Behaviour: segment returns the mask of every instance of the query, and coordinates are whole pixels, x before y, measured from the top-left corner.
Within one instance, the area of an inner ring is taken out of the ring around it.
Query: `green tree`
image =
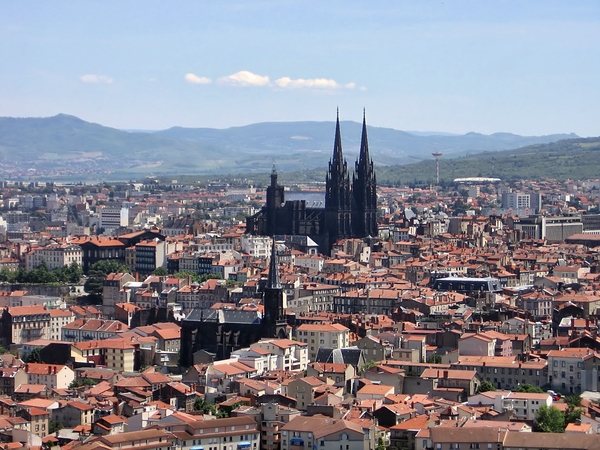
[[[90,270],[94,270],[99,271],[107,275],[111,273],[130,273],[128,266],[116,260],[100,260],[90,266]]]
[[[568,405],[564,413],[565,423],[574,423],[579,420],[581,415],[584,411],[581,407],[581,395],[573,394],[566,397],[565,401]]]
[[[111,273],[129,273],[129,268],[125,265],[115,260],[102,260],[93,264],[90,268],[87,279],[84,285],[85,292],[95,297],[100,298],[102,293],[104,280],[107,275]]]
[[[565,418],[561,411],[554,406],[550,406],[542,405],[536,414],[534,424],[534,431],[539,432],[563,433],[565,428]]]
[[[153,275],[160,276],[167,276],[168,274],[168,272],[166,268],[162,267],[158,267],[153,271]]]
[[[235,402],[234,404],[225,406],[219,406],[219,409],[217,415],[218,418],[227,418],[231,416],[232,411],[236,409],[237,407],[241,405],[241,402]]]
[[[83,274],[83,270],[81,266],[77,262],[73,261],[70,265],[65,268],[66,275],[67,277],[67,281],[71,283],[79,283]]]
[[[376,367],[379,363],[375,361],[371,360],[362,365],[358,370],[358,373],[362,375],[367,370],[373,367]]]
[[[49,422],[49,431],[48,429],[49,434],[52,434],[64,428],[64,425],[61,423],[50,419]]]
[[[211,414],[216,416],[217,414],[216,408],[213,404],[207,403],[204,397],[197,397],[194,403],[194,410],[200,412],[204,414]]]
[[[526,383],[519,385],[515,390],[514,388],[513,392],[534,393],[544,393],[544,391],[540,388],[527,383]]]
[[[76,379],[71,382],[68,388],[71,389],[76,389],[80,387],[88,387],[96,385],[96,383],[93,379],[86,378],[82,380]]]
[[[40,363],[42,362],[41,355],[40,356],[41,349],[39,348],[35,348],[27,355],[26,362],[29,363]]]
[[[386,450],[386,448],[384,440],[382,436],[380,436],[378,440],[378,444],[377,445],[376,450]]]
[[[437,354],[434,354],[427,358],[427,363],[434,364],[441,364],[442,362],[442,356]]]
[[[477,390],[477,394],[490,391],[496,391],[496,389],[492,383],[486,380],[485,380],[478,386]]]

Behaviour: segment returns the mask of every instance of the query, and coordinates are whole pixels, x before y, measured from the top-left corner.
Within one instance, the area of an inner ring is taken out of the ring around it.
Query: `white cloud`
[[[248,71],[240,71],[236,73],[228,76],[219,78],[218,82],[223,84],[227,84],[237,86],[266,86],[270,85],[270,81],[268,76],[264,76],[258,75]]]
[[[275,84],[280,88],[285,89],[299,89],[303,88],[312,89],[338,89],[342,88],[353,89],[357,86],[353,82],[343,85],[332,79],[321,78],[309,79],[292,79],[288,77],[283,77],[275,80]]]
[[[81,75],[80,80],[86,83],[111,83],[114,81],[113,78],[103,75],[90,74],[86,74],[82,76]]]
[[[203,77],[199,76],[192,73],[187,73],[184,77],[185,81],[192,84],[208,84],[212,82],[211,78]]]

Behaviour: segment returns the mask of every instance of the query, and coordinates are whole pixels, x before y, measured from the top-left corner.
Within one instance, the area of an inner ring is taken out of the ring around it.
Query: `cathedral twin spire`
[[[373,165],[369,152],[365,111],[363,109],[363,121],[361,143],[359,157],[355,164],[355,168],[351,185],[347,164],[343,157],[339,116],[339,109],[337,115],[333,157],[329,164],[329,169],[326,181],[326,205],[329,235],[335,240],[347,237],[364,237],[377,235],[376,210],[377,205],[376,192],[376,183]]]

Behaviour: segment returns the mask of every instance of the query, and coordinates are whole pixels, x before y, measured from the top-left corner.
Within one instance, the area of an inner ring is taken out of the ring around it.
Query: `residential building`
[[[259,348],[264,350],[273,356],[274,362],[272,370],[278,370],[299,372],[307,369],[308,361],[308,344],[303,342],[286,339],[263,339],[251,345],[251,349]]]
[[[50,319],[50,340],[56,341],[60,341],[62,337],[62,328],[72,322],[76,318],[73,312],[69,310],[55,309],[49,309]]]
[[[319,348],[326,348],[341,349],[349,346],[349,329],[341,324],[303,324],[298,327],[296,333],[298,341],[305,343],[308,347],[309,359],[314,362]]]
[[[75,374],[73,370],[65,365],[61,365],[38,363],[29,363],[25,365],[24,370],[27,375],[27,384],[38,384],[45,385],[50,389],[67,389],[71,383],[75,378]]]
[[[126,283],[135,281],[135,278],[131,275],[127,273],[112,273],[107,275],[103,283],[102,304],[103,302],[103,313],[110,318],[114,317],[114,306],[121,301],[121,291]]]
[[[29,253],[25,254],[25,269],[30,270],[38,267],[43,264],[50,270],[67,266],[75,263],[81,266],[82,262],[82,249],[78,245],[70,244],[50,244],[44,247],[37,247],[32,249]]]
[[[587,390],[597,390],[599,386],[598,376],[598,367],[600,364],[600,354],[588,348],[563,348],[560,350],[551,350],[548,354],[548,381],[554,391],[572,394],[577,394]]]
[[[326,450],[338,450],[341,448],[345,450],[368,450],[371,446],[371,433],[366,433],[360,425],[354,422],[340,419],[333,419],[328,417],[320,416],[309,417],[305,416],[301,416],[295,418],[280,428],[281,432],[281,450],[311,450],[315,448]]]
[[[181,450],[195,450],[201,447],[206,449],[211,448],[215,450],[237,450],[259,450],[260,446],[260,435],[257,422],[251,417],[236,417],[208,420],[202,420],[182,422],[177,423],[167,419],[163,425],[159,422],[158,427],[162,428],[166,428],[176,434],[181,444]]]
[[[51,335],[51,316],[49,311],[43,306],[17,306],[8,308],[3,311],[0,323],[1,329],[1,344],[6,347],[12,344],[20,345],[30,341],[41,339],[50,339]]]
[[[89,340],[97,340],[111,338],[130,329],[120,321],[114,320],[90,319],[81,318],[74,321],[63,327],[61,340],[69,342],[79,342]]]

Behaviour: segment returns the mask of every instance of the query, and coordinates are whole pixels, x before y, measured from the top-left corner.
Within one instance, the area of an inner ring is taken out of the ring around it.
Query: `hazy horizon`
[[[202,2],[80,2],[67,0],[58,2],[5,2],[0,4],[0,55],[4,64],[0,76],[0,117],[47,117],[62,113],[118,129],[156,131],[178,126],[190,128],[227,128],[265,122],[332,121],[339,106],[341,120],[361,121],[364,106],[369,125],[419,133],[452,134],[504,132],[527,136],[573,133],[583,137],[600,135],[600,80],[600,3],[593,1],[475,1],[438,2],[382,1],[370,6],[361,1],[301,2],[258,1]]]

